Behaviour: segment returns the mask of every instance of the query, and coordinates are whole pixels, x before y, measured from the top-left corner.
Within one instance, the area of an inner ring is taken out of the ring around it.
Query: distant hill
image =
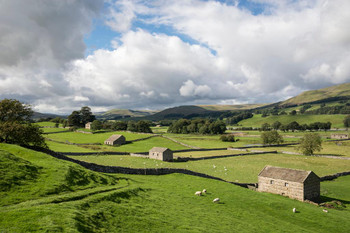
[[[312,90],[304,92],[299,95],[286,100],[279,103],[278,105],[287,107],[288,106],[299,105],[307,103],[316,103],[329,102],[333,101],[350,99],[350,83],[345,83],[347,84],[342,84],[325,88],[316,90]]]
[[[97,113],[95,114],[98,120],[99,119],[110,120],[114,120],[126,118],[135,117],[142,117],[149,116],[158,112],[159,111],[143,110],[139,110],[121,109],[113,109],[106,112],[101,113]]]
[[[46,113],[34,112],[32,117],[30,117],[34,120],[44,119],[51,118],[61,117],[62,118],[67,118],[67,116],[65,116],[54,114]]]
[[[239,105],[196,105],[199,107],[203,108],[207,110],[214,111],[226,111],[243,110],[247,110],[254,109],[256,108],[265,106],[267,104],[241,104]]]
[[[213,116],[215,115],[219,116],[222,112],[216,111],[207,110],[207,109],[197,106],[193,105],[189,105],[187,106],[180,106],[166,109],[155,114],[150,116],[146,117],[146,119],[150,120],[154,120],[175,119],[186,118],[203,117]]]

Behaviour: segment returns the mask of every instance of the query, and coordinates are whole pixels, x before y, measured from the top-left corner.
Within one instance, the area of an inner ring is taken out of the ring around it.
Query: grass
[[[172,150],[177,150],[188,149],[188,147],[183,146],[168,139],[160,137],[153,137],[148,139],[118,146],[96,145],[78,145],[80,146],[64,144],[53,142],[47,141],[49,148],[57,152],[96,152],[100,151],[115,152],[145,152],[149,151],[152,147],[166,147]],[[64,141],[58,137],[60,140]]]
[[[65,133],[53,134],[46,135],[46,137],[52,139],[64,142],[68,141],[72,143],[98,143],[103,144],[105,140],[109,138],[111,135],[115,134],[119,134],[124,135],[127,141],[131,141],[137,139],[149,137],[151,135],[145,134],[140,134],[122,131],[116,131],[112,132],[108,132],[92,134],[87,134],[75,132],[69,132]]]
[[[243,127],[261,127],[262,123],[267,123],[271,124],[276,121],[280,121],[283,124],[287,124],[293,121],[297,121],[300,124],[309,124],[315,122],[328,122],[328,121],[332,123],[332,128],[343,128],[343,121],[346,115],[339,114],[333,115],[307,115],[309,114],[302,115],[296,114],[298,115],[285,115],[273,116],[273,115],[265,117],[261,117],[261,114],[255,114],[252,118],[246,119],[239,122],[239,125]]]
[[[47,155],[11,145],[0,144],[2,150],[0,164],[11,167],[5,174],[11,174],[12,169],[21,170],[18,166],[26,165],[37,167],[38,171],[37,177],[24,179],[22,184],[18,184],[9,191],[1,192],[0,227],[0,232],[347,232],[350,227],[350,212],[348,208],[341,210],[332,210],[328,213],[324,213],[320,207],[290,199],[278,195],[256,192],[223,182],[180,174],[174,174],[162,176],[108,175],[91,172],[71,163],[55,159]],[[350,180],[341,178],[331,183],[335,188],[344,187],[334,194],[332,186],[327,184],[322,190],[325,197],[347,200],[349,194],[346,188],[350,185]],[[60,192],[46,192],[65,183],[71,190]],[[202,197],[195,196],[193,192],[207,188],[208,193]],[[211,201],[218,196],[221,200],[221,204],[215,204]],[[299,213],[292,213],[293,208],[297,209]],[[103,178],[108,181],[102,183]],[[25,190],[30,191],[23,195]],[[329,195],[324,191],[328,189]]]
[[[0,206],[12,204],[35,199],[49,195],[76,191],[93,187],[97,187],[104,184],[117,184],[116,178],[103,175],[83,169],[79,166],[68,162],[60,161],[44,154],[25,149],[18,146],[11,145],[0,143],[1,173],[2,180],[1,185],[1,189],[7,192],[1,192],[0,197]]]
[[[313,170],[318,176],[323,176],[339,172],[348,171],[350,166],[350,160],[342,160],[318,157],[311,157],[295,155],[279,154],[263,154],[261,155],[251,155],[216,159],[182,162],[164,162],[156,160],[126,156],[101,155],[97,156],[73,156],[76,159],[103,165],[120,166],[138,168],[183,168],[218,177],[229,181],[244,182],[257,182],[257,176],[262,169],[267,165],[306,170]],[[202,152],[202,157],[206,156],[206,152]]]
[[[42,129],[44,133],[48,133],[63,132],[68,131],[67,127],[66,129],[64,128],[41,128],[41,131]]]

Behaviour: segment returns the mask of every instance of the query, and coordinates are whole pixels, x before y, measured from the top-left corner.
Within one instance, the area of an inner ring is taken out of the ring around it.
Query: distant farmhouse
[[[92,122],[89,122],[85,124],[85,129],[91,129],[91,126]]]
[[[173,153],[170,149],[161,147],[153,147],[149,152],[149,158],[151,159],[155,159],[165,161],[172,161],[173,159]]]
[[[349,135],[347,134],[331,134],[331,139],[349,139]]]
[[[258,191],[263,192],[267,192],[271,193],[278,194],[302,201],[307,200],[315,201],[319,198],[320,194],[320,179],[314,172],[310,171],[299,170],[269,166],[266,166],[260,173],[258,176]]]
[[[126,140],[124,136],[122,135],[113,135],[108,138],[108,139],[104,141],[104,144],[113,146],[116,145],[120,145],[125,144]]]

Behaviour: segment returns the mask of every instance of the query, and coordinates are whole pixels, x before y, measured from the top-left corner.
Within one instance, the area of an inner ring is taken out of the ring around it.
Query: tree
[[[82,107],[80,111],[80,116],[81,124],[84,125],[89,122],[93,122],[96,119],[94,115],[92,114],[91,109],[90,107],[86,106],[84,107]]]
[[[300,145],[299,143],[298,150],[300,151],[305,155],[313,155],[314,151],[320,151],[322,148],[322,140],[319,134],[315,133],[306,133],[300,140]]]
[[[23,145],[32,145],[36,146],[47,147],[45,140],[39,127],[30,123],[30,119],[33,113],[33,112],[29,106],[23,104],[17,100],[9,99],[5,99],[0,102],[0,140],[7,143],[11,143]]]
[[[141,120],[142,121],[138,121],[136,124],[136,131],[139,132],[148,133],[152,133],[152,131],[150,127],[150,125],[147,121]]]
[[[68,124],[70,127],[74,126],[78,127],[82,126],[81,123],[80,119],[80,115],[79,111],[73,111],[71,115],[68,116]]]
[[[274,131],[266,131],[261,134],[262,141],[264,145],[279,144],[283,143],[283,138],[277,131],[273,130]]]
[[[272,124],[272,128],[275,130],[278,130],[281,126],[282,125],[281,122],[277,121],[276,121]]]
[[[296,115],[297,114],[296,110],[292,110],[290,113],[290,115]]]
[[[271,127],[269,123],[263,123],[261,127],[261,130],[264,131],[269,131]]]
[[[344,118],[343,122],[345,127],[348,128],[350,127],[350,115],[348,115]]]
[[[92,131],[101,130],[102,128],[102,122],[98,120],[94,120],[91,124],[91,129]]]

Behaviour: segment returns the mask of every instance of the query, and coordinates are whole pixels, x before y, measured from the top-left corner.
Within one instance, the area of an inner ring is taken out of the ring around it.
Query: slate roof
[[[310,171],[300,170],[293,169],[276,167],[271,166],[267,166],[260,172],[259,176],[261,177],[265,177],[275,179],[285,180],[287,181],[303,183],[310,174],[314,172]]]
[[[105,141],[111,141],[112,142],[122,137],[125,137],[122,135],[112,135]]]
[[[165,152],[166,150],[170,150],[168,148],[160,147],[154,147],[149,151],[152,152]]]

